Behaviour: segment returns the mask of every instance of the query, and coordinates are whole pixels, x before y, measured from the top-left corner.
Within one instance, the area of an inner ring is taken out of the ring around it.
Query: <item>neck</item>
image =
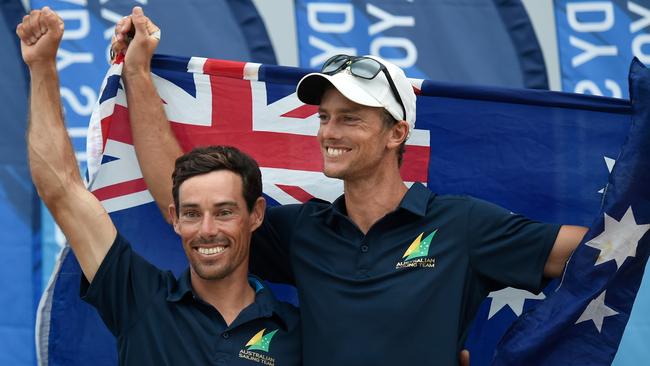
[[[247,273],[239,274],[233,273],[222,279],[216,280],[207,280],[200,278],[191,268],[191,281],[192,287],[196,294],[204,301],[215,307],[222,316],[227,325],[231,324],[242,310],[254,302],[255,293],[248,282]]]
[[[344,185],[345,200],[348,216],[359,228],[365,235],[372,225],[387,214],[395,210],[408,190],[401,177],[397,169],[392,170],[384,169],[383,172],[392,171],[388,174],[376,174],[371,177],[364,177],[363,179],[345,180]]]

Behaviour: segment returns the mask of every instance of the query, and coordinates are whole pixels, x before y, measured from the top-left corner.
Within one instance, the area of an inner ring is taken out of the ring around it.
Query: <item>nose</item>
[[[341,135],[340,126],[334,118],[332,118],[325,123],[321,123],[319,127],[318,134],[322,140],[334,140],[339,139]]]
[[[199,233],[201,237],[207,238],[215,236],[219,233],[219,226],[217,221],[210,215],[203,215],[200,227],[200,231]]]

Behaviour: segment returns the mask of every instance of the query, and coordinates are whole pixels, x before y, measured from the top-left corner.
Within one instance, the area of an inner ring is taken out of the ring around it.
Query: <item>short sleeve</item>
[[[99,268],[92,282],[88,283],[87,279],[82,274],[80,293],[82,299],[96,308],[107,327],[116,337],[122,335],[139,317],[144,310],[152,301],[154,294],[166,287],[164,283],[164,273],[133,251],[130,245],[119,233]]]
[[[262,225],[254,232],[251,243],[250,266],[250,272],[268,281],[294,285],[295,281],[290,263],[290,244],[294,229],[301,207],[301,205],[287,205],[283,206],[277,206],[268,208]]]
[[[476,199],[471,206],[468,215],[467,231],[471,266],[480,277],[487,282],[487,288],[493,290],[506,287],[514,287],[524,289],[536,293],[542,290],[544,285],[543,270],[558,233],[560,225],[541,223],[513,213],[493,204]]]

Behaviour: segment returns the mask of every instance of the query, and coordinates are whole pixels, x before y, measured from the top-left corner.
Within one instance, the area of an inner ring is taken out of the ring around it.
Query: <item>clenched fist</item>
[[[31,68],[37,65],[42,64],[52,65],[56,63],[56,55],[64,30],[64,24],[60,17],[49,8],[45,7],[41,10],[32,10],[29,15],[26,15],[23,20],[17,27],[16,32],[21,41],[21,51],[24,62]]]

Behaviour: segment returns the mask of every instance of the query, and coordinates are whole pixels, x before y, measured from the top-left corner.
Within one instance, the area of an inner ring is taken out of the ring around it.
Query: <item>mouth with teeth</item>
[[[194,247],[193,250],[204,256],[215,256],[219,254],[224,252],[227,248],[226,246],[215,246],[213,247]]]
[[[345,153],[347,153],[351,149],[341,148],[326,147],[326,155],[329,157],[338,157]]]

